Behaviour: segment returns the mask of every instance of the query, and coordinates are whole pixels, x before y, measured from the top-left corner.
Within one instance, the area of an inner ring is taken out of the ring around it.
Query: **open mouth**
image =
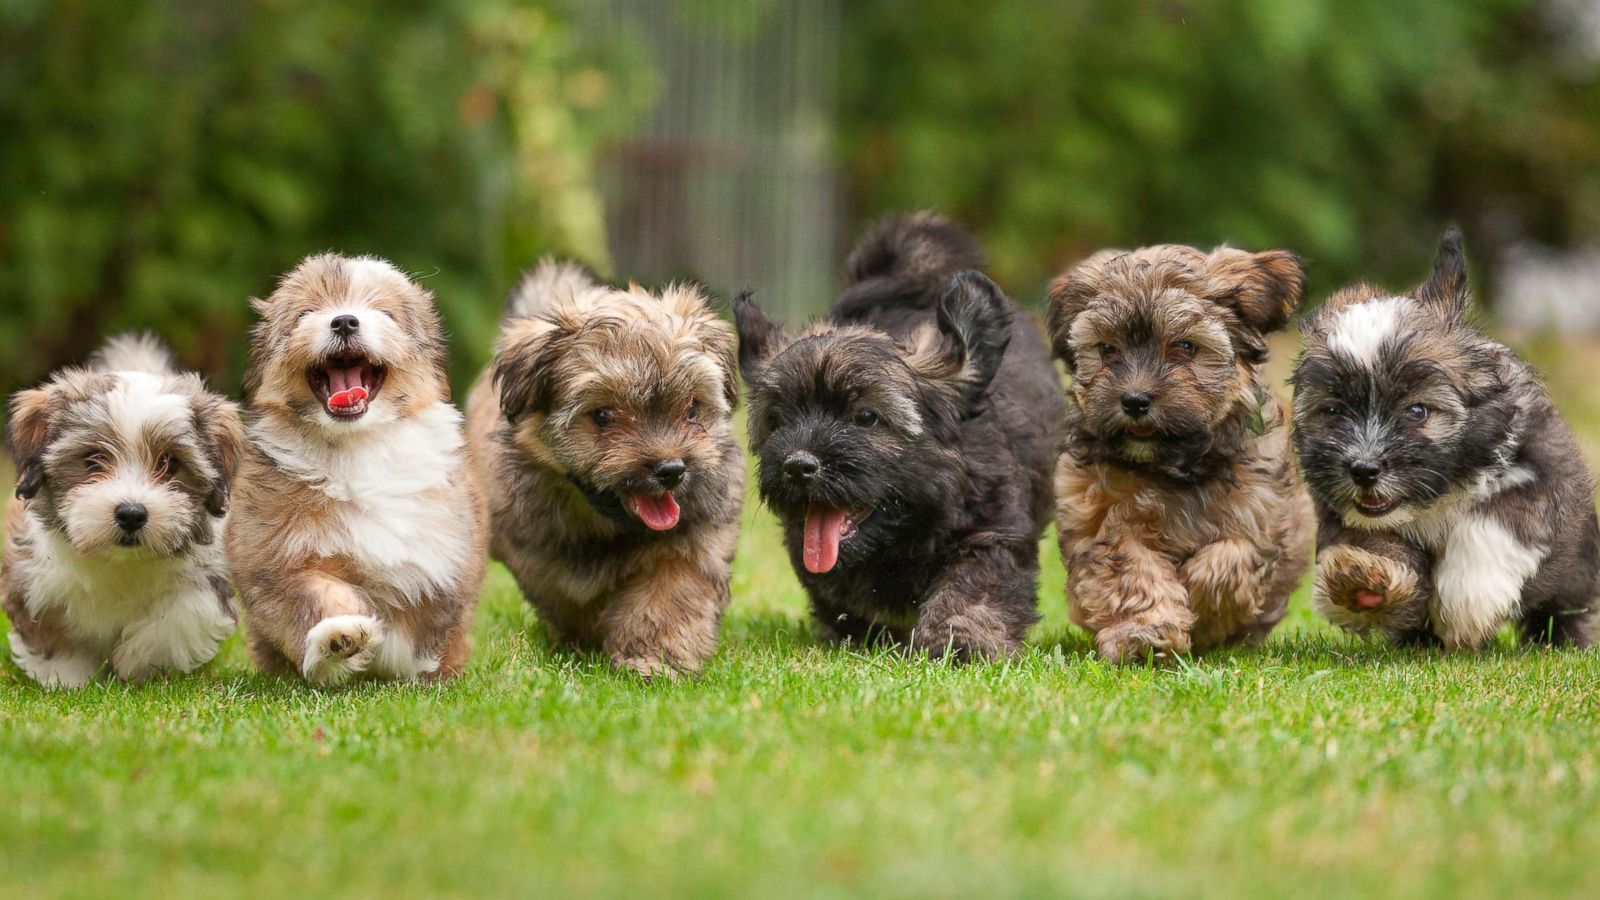
[[[335,419],[350,420],[358,419],[365,414],[381,389],[386,375],[385,367],[360,354],[348,354],[330,358],[325,364],[311,368],[307,374],[309,386],[328,414]]]
[[[143,543],[142,539],[136,535],[123,535],[118,537],[116,542],[118,547],[122,548],[131,549],[140,547]]]
[[[804,525],[803,544],[803,559],[806,570],[813,574],[824,574],[834,569],[837,564],[841,545],[855,535],[860,524],[871,515],[871,510],[856,511],[814,503],[808,508]]]
[[[1370,518],[1381,518],[1394,510],[1399,504],[1399,500],[1371,500],[1364,498],[1358,498],[1354,504],[1357,510],[1363,515]]]
[[[637,518],[653,531],[669,531],[679,524],[681,510],[672,493],[668,492],[659,495],[641,494],[624,495],[621,500],[626,511]]]
[[[1158,433],[1158,429],[1154,424],[1143,421],[1139,421],[1128,424],[1125,429],[1128,435],[1136,439],[1145,440],[1152,438]]]

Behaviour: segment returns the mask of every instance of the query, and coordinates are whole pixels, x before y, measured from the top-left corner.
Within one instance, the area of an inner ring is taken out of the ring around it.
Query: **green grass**
[[[961,669],[892,655],[844,652],[815,642],[771,516],[751,506],[721,652],[698,681],[654,684],[611,672],[602,660],[553,650],[503,570],[494,568],[476,626],[477,652],[465,678],[444,687],[362,685],[334,694],[252,674],[236,638],[208,671],[135,689],[112,683],[72,695],[40,693],[7,665],[0,672],[0,882],[7,897],[263,895],[310,891],[356,896],[857,894],[1147,896],[1598,895],[1600,840],[1600,654],[1522,651],[1506,643],[1485,653],[1450,656],[1360,644],[1314,621],[1302,594],[1266,649],[1216,655],[1176,669],[1110,668],[1088,656],[1086,638],[1066,624],[1061,570],[1051,547],[1040,597],[1046,618],[1022,658]]]

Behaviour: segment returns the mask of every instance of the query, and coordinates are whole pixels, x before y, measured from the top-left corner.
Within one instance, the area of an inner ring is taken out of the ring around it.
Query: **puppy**
[[[1398,295],[1364,284],[1341,290],[1304,322],[1305,350],[1294,375],[1296,446],[1318,508],[1320,527],[1315,603],[1332,622],[1359,633],[1381,633],[1403,642],[1441,643],[1451,649],[1480,647],[1508,621],[1521,622],[1523,640],[1588,647],[1594,642],[1600,566],[1593,480],[1569,429],[1530,367],[1468,323],[1470,296],[1459,232],[1445,233],[1431,278],[1408,294]]]
[[[1253,253],[1223,247],[1208,253],[1186,246],[1165,245],[1096,254],[1058,278],[1050,288],[1049,324],[1055,351],[1072,374],[1067,433],[1056,474],[1057,522],[1073,621],[1092,632],[1099,655],[1121,662],[1263,640],[1286,612],[1287,601],[1309,563],[1312,547],[1311,503],[1297,472],[1286,425],[1287,410],[1262,381],[1268,334],[1285,326],[1302,295],[1303,272],[1295,254],[1284,251]]]
[[[225,546],[245,608],[250,654],[264,672],[295,671],[315,685],[336,685],[361,672],[396,679],[440,679],[459,674],[469,654],[468,629],[484,575],[486,521],[479,482],[463,439],[460,414],[449,402],[444,334],[431,295],[383,260],[325,255],[311,256],[285,276],[269,298],[252,302],[262,319],[253,331],[245,383],[249,441]]]
[[[972,238],[943,218],[920,212],[889,219],[873,230],[848,258],[849,284],[825,321],[791,335],[744,297],[734,306],[740,337],[740,363],[751,392],[750,443],[759,460],[759,494],[782,522],[790,555],[824,637],[855,642],[890,641],[938,657],[965,659],[1000,656],[1014,651],[1037,616],[1038,542],[1050,509],[1049,469],[1061,428],[1060,382],[1038,328],[980,271],[982,256]]]
[[[624,290],[600,283],[578,265],[547,260],[528,273],[510,297],[496,359],[469,399],[469,431],[487,482],[496,486],[491,503],[492,553],[512,571],[525,595],[558,640],[604,650],[617,667],[648,676],[698,672],[715,650],[722,613],[730,600],[729,581],[743,499],[744,463],[731,431],[737,393],[732,330],[712,313],[699,289],[680,285],[652,294],[633,284]]]
[[[199,375],[178,372],[165,348],[150,337],[123,336],[110,341],[85,368],[62,369],[40,388],[18,392],[11,400],[8,439],[20,476],[8,513],[0,588],[12,629],[9,640],[12,658],[27,675],[46,687],[76,688],[88,684],[107,667],[123,680],[139,680],[163,672],[188,672],[211,660],[237,624],[219,538],[245,436],[235,404],[207,390]]]

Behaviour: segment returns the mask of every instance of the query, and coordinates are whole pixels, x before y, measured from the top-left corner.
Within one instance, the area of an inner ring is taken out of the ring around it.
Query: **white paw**
[[[346,615],[322,619],[307,635],[302,667],[303,676],[312,683],[321,686],[335,686],[343,684],[352,676],[366,669],[371,662],[378,643],[382,640],[383,624],[372,616]]]
[[[11,631],[8,637],[13,660],[20,669],[46,689],[76,689],[84,687],[93,681],[100,667],[100,661],[91,655],[84,653],[65,653],[46,658],[34,653],[17,632]]]

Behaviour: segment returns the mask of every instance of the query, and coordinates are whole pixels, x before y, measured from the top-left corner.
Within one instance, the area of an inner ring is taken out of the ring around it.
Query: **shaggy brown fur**
[[[1306,350],[1295,370],[1295,435],[1303,470],[1318,505],[1321,527],[1315,603],[1332,622],[1357,633],[1380,633],[1404,642],[1440,643],[1454,650],[1483,646],[1508,622],[1519,622],[1526,641],[1588,646],[1595,640],[1600,581],[1600,530],[1594,508],[1594,482],[1571,432],[1530,367],[1468,323],[1470,294],[1459,234],[1452,230],[1444,236],[1432,277],[1402,296],[1363,283],[1334,294],[1303,326]]]
[[[1301,297],[1303,275],[1298,260],[1286,251],[1251,253],[1223,247],[1209,254],[1189,247],[1169,245],[1097,254],[1055,280],[1050,291],[1050,326],[1055,349],[1072,374],[1066,438],[1055,482],[1060,544],[1068,571],[1068,592],[1073,620],[1094,634],[1097,651],[1109,660],[1126,661],[1262,640],[1283,616],[1288,599],[1310,559],[1313,526],[1310,504],[1289,446],[1285,407],[1261,381],[1267,334],[1284,326]]]
[[[604,650],[617,666],[647,676],[699,671],[715,650],[722,614],[729,601],[729,572],[736,547],[743,496],[744,465],[731,431],[736,396],[733,331],[711,312],[703,295],[691,286],[672,286],[654,295],[633,284],[624,290],[602,284],[577,265],[546,260],[513,291],[495,361],[469,399],[469,430],[487,483],[491,484],[492,553],[512,571],[527,598],[558,640]]]
[[[467,634],[484,573],[486,524],[480,487],[461,432],[461,415],[449,404],[444,337],[431,295],[384,261],[326,255],[309,258],[285,278],[269,299],[254,303],[262,318],[253,335],[247,383],[250,443],[225,544],[244,604],[252,656],[262,670],[296,670],[315,684],[336,684],[362,672],[393,678],[447,678],[459,673],[470,651]],[[332,396],[340,385],[361,383],[369,398],[349,406],[336,403]]]

